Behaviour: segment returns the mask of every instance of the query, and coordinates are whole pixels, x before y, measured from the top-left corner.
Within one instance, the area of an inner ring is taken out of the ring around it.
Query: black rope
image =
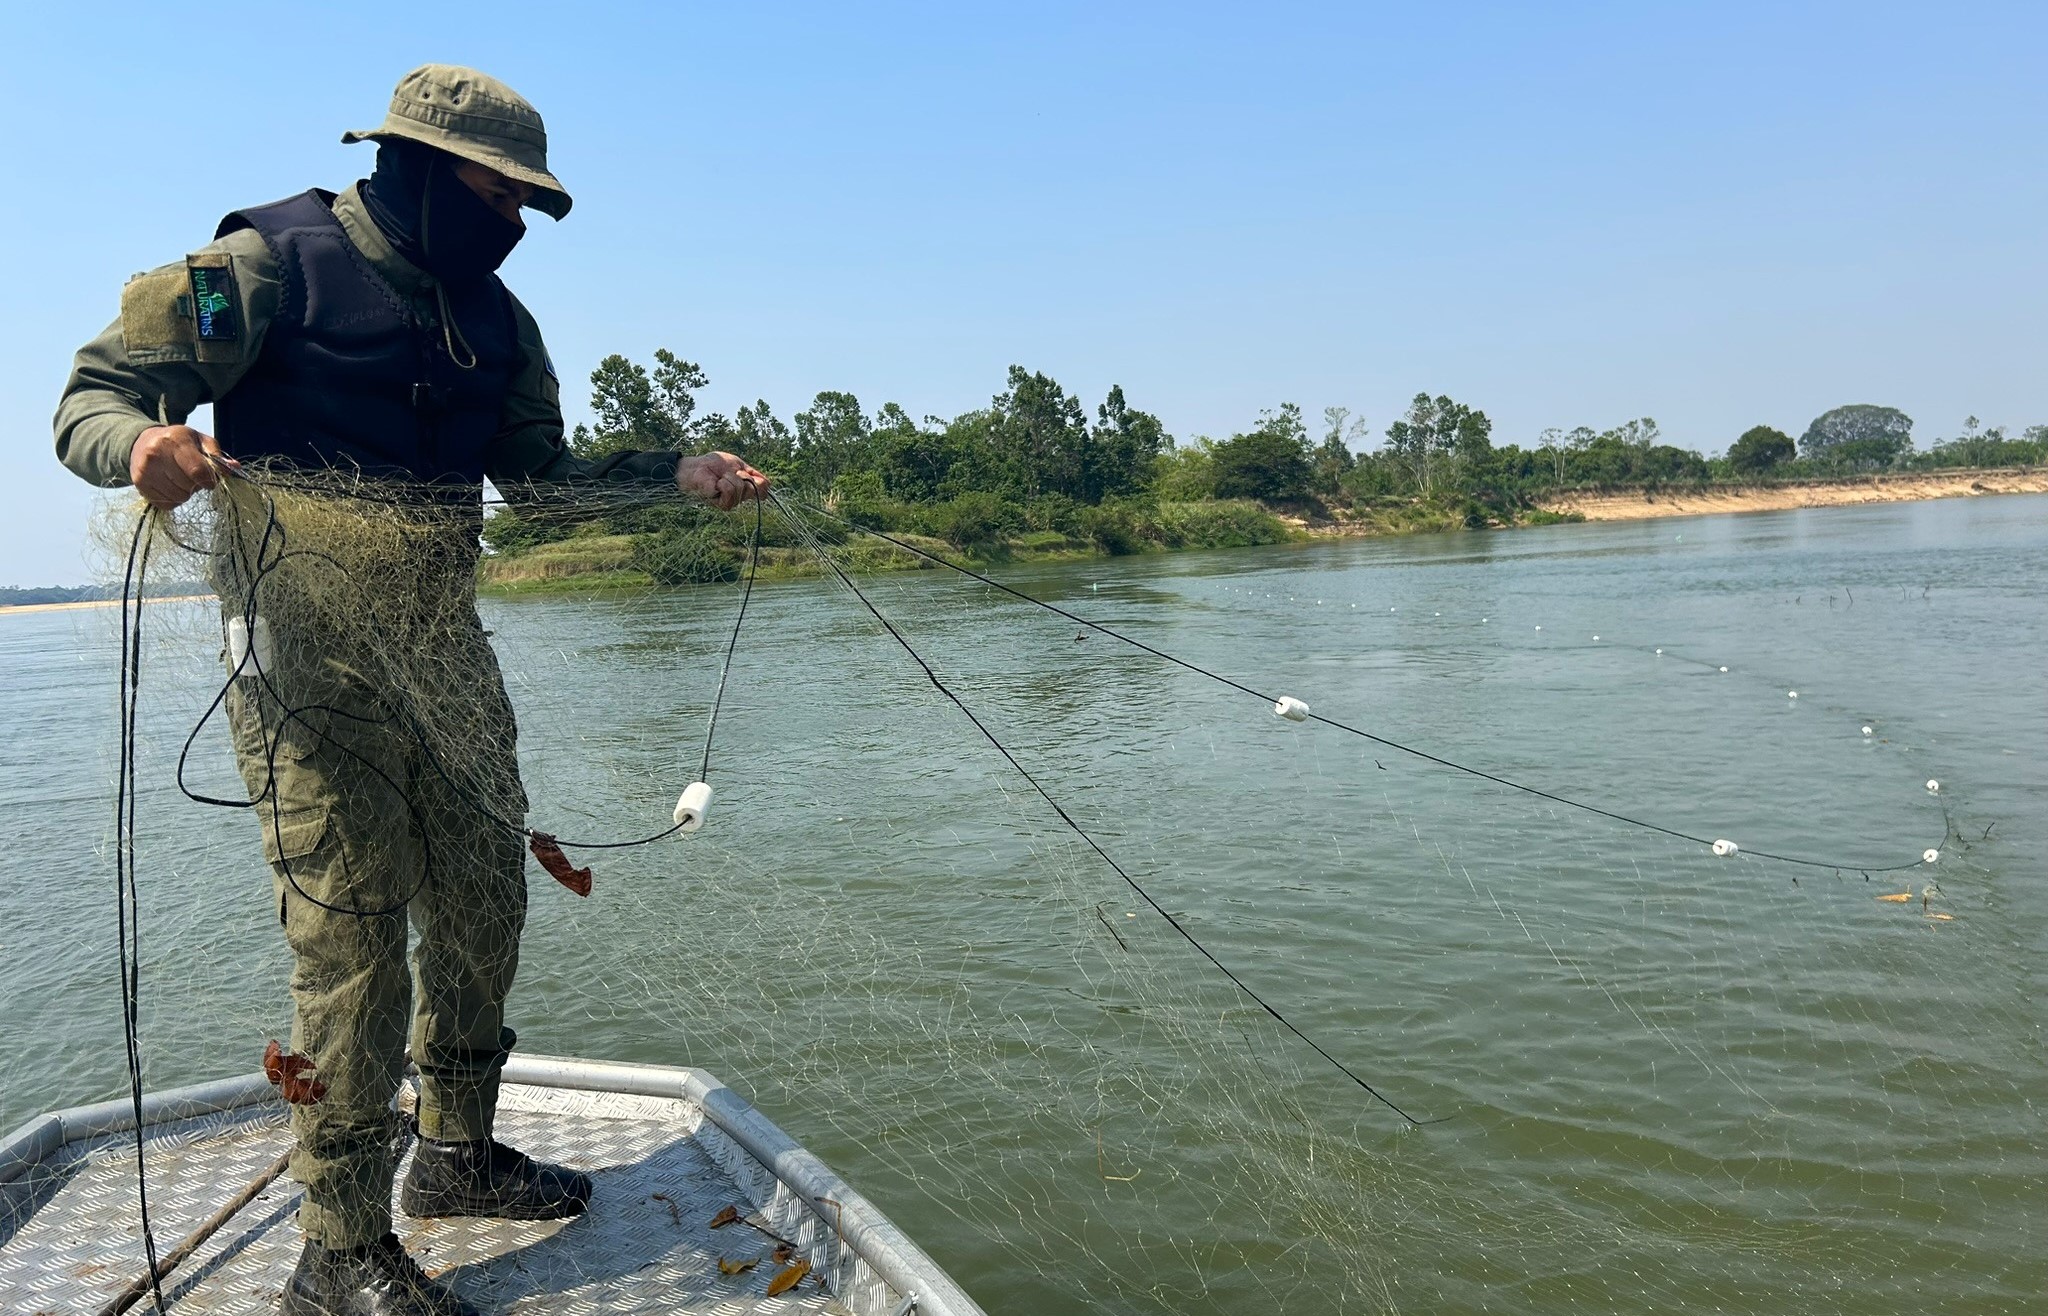
[[[758,564],[763,514],[759,497],[754,500],[754,523],[750,537],[749,556],[738,609],[724,655],[717,687],[708,717],[701,765],[697,781],[709,782],[713,738],[740,632],[751,596]]]
[[[959,696],[938,675],[899,629],[882,613],[832,556],[813,545],[813,550],[920,669],[929,682],[954,705],[1067,826],[1159,916],[1252,1002],[1346,1077],[1409,1124],[1417,1127],[1447,1121],[1451,1116],[1423,1119],[1409,1114],[1297,1026],[1204,945],[1136,879],[1077,821]],[[788,513],[779,496],[770,494],[787,517]]]
[[[1268,703],[1278,702],[1276,697],[1005,584],[902,539],[810,503],[797,502],[793,505],[888,543],[900,549],[1215,682]],[[1307,719],[1421,760],[1537,798],[1630,826],[1710,848],[1713,840],[1524,784],[1441,756],[1311,711]],[[1921,867],[1923,860],[1883,866],[1808,858],[1744,848],[1737,852],[1754,858],[1819,869],[1850,869],[1875,873],[1907,871]],[[777,503],[787,511],[789,503],[777,496]]]
[[[143,1113],[143,1078],[139,1039],[139,898],[134,850],[137,818],[137,729],[141,660],[141,624],[153,513],[147,508],[139,518],[128,552],[122,595],[120,701],[120,745],[117,778],[115,863],[117,927],[124,1041],[135,1138],[138,1207],[151,1297],[159,1316],[165,1311],[158,1257],[149,1210]]]

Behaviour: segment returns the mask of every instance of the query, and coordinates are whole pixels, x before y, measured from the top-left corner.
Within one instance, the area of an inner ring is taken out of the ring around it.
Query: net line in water
[[[1044,801],[962,763],[947,835],[901,824],[850,831],[828,874],[773,860],[774,822],[735,815],[732,846],[717,829],[607,859],[603,900],[549,906],[527,977],[549,1012],[659,1033],[688,1057],[747,1083],[810,1137],[838,1138],[862,1177],[930,1202],[938,1215],[911,1228],[948,1261],[979,1248],[1002,1260],[968,1261],[988,1284],[1128,1309],[1266,1301],[1290,1309],[1391,1309],[1420,1298],[1431,1259],[1478,1252],[1511,1269],[1551,1249],[1590,1248],[1616,1227],[1609,1209],[1581,1201],[1542,1217],[1504,1204],[1509,1185],[1453,1170],[1446,1154],[1361,1127],[1285,1042],[1177,943],[1130,919],[1093,851],[1032,821]],[[1784,928],[1738,926],[1695,896],[1715,862],[1645,839],[1612,854],[1566,819],[1488,813],[1505,787],[1482,781],[1482,799],[1450,801],[1310,739],[1299,771],[1389,851],[1409,839],[1394,868],[1472,884],[1467,907],[1528,942],[1538,996],[1554,991],[1543,965],[1573,984],[1720,1090],[1789,1116],[1799,1109],[1723,1020],[1677,1016],[1620,934],[1642,920],[1685,937],[1683,980],[1710,969],[1790,980],[1826,922],[1783,892],[1760,894]],[[338,563],[296,557],[265,578],[261,603],[284,632],[332,621],[337,637],[390,636],[356,673],[387,678],[429,742],[450,746],[448,775],[485,798],[524,802],[459,752],[482,741],[451,700],[477,684],[476,650],[437,660],[435,641],[466,630],[461,617],[392,600],[440,560],[431,536],[388,507],[337,507],[334,490],[279,486],[281,521]],[[1390,1005],[1367,1025],[1310,1017],[1383,1066],[1398,1051],[1431,1105],[1471,1112],[1477,1138],[1507,1121],[1555,1139],[1521,1163],[1533,1173],[1582,1136],[1490,1088],[1457,1080],[1465,1064],[1427,1019],[1417,1032],[1407,980],[1433,982],[1429,928],[1446,893],[1374,884],[1390,936],[1365,972]],[[673,702],[615,729],[576,715],[590,693],[530,679],[540,654],[509,646],[505,666],[548,780],[555,760],[617,764],[611,782],[657,797],[677,780]],[[699,647],[712,658],[729,631],[672,630],[673,596],[643,589],[597,611],[569,598],[562,610],[625,630],[654,657],[639,670],[655,678]],[[1242,955],[1313,985],[1334,970],[1299,958],[1285,917],[1197,900],[1196,915]],[[908,632],[952,645],[988,622],[977,602],[944,603],[913,572],[874,578],[882,609]],[[1143,831],[1111,843],[1176,874],[1165,907],[1184,910],[1228,831]],[[947,739],[907,698],[879,657],[865,667],[874,683],[833,725],[873,724],[935,751]],[[745,714],[725,769],[752,783],[766,760],[821,781],[860,770],[802,741],[752,742]],[[1053,782],[1073,767],[1046,736],[1015,720],[1035,702],[998,690],[981,715]],[[1910,1017],[1895,1001],[1872,1006],[1831,1046],[1844,1073],[1866,1072],[1898,1053],[1862,1035]],[[623,793],[539,787],[540,813],[570,802],[602,837]],[[1671,1203],[1645,1203],[1626,1228],[1646,1249],[1693,1228]],[[274,1032],[282,993],[250,991],[216,1024]],[[1832,1244],[1765,1237],[1759,1247],[1787,1266],[1843,1260]],[[1695,1171],[1688,1195],[1724,1208],[1743,1199],[1739,1175],[1707,1168]],[[775,658],[742,643],[733,684],[747,710]],[[771,524],[762,537],[847,562],[851,547]],[[636,498],[599,491],[578,509],[595,516],[640,516]],[[189,546],[230,531],[198,507],[177,528]],[[1150,709],[1189,736],[1230,737],[1237,727]],[[220,966],[201,956],[161,980],[199,989]],[[201,929],[174,916],[153,941],[191,949]],[[1275,872],[1306,865],[1307,838],[1274,849]],[[454,821],[425,808],[412,827],[437,844]],[[596,966],[585,981],[549,968],[578,949]],[[929,873],[954,874],[905,905],[902,884]],[[1648,1273],[1639,1292],[1673,1298],[1681,1281]],[[250,857],[226,839],[206,856],[246,867]],[[992,895],[1015,909],[1000,930],[983,917]],[[157,642],[219,645],[160,625]],[[1870,1169],[1888,1162],[1874,1133],[1859,1158]],[[1586,1119],[1628,1125],[1630,1113],[1588,1111]],[[1214,1131],[1197,1141],[1177,1111]],[[824,579],[853,603],[853,580]],[[287,752],[316,737],[294,728]],[[677,953],[650,944],[666,928]],[[370,595],[342,608],[334,593]]]
[[[1037,607],[1276,707],[1290,704],[1301,720],[1310,720],[1435,765],[1599,817],[1705,847],[1724,857],[1740,850],[1727,841],[1695,835],[1636,816],[1573,799],[1446,758],[1416,746],[1389,739],[1344,721],[1315,713],[1296,699],[1266,693],[1028,594],[886,532],[861,525],[815,504],[803,503],[803,509],[875,538]],[[1885,864],[1862,863],[1787,855],[1752,849],[1745,851],[1755,858],[1819,869],[1882,873],[1917,870],[1938,847],[1929,847],[1920,858]],[[778,496],[777,503],[786,509],[789,503]]]

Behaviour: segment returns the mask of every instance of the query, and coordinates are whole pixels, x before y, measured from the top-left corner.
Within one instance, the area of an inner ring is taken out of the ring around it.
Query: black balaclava
[[[525,233],[525,226],[506,220],[456,176],[457,159],[441,150],[405,139],[388,139],[379,143],[374,173],[360,188],[370,216],[402,258],[445,283],[465,284],[496,271]]]

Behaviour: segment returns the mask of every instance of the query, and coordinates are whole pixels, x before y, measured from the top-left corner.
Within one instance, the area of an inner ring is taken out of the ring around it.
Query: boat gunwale
[[[932,1316],[985,1316],[981,1307],[882,1211],[740,1095],[705,1070],[689,1067],[514,1055],[504,1063],[503,1080],[518,1085],[674,1099],[692,1105],[802,1200],[870,1269],[904,1299],[897,1310]],[[133,1100],[115,1100],[51,1111],[31,1119],[0,1143],[0,1185],[22,1177],[72,1143],[135,1129],[136,1113]],[[261,1072],[241,1077],[204,1082],[145,1095],[140,1109],[144,1128],[283,1100]]]

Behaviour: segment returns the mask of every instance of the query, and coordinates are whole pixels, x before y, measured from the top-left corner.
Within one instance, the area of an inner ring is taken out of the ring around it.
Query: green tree
[[[1643,417],[1627,421],[1605,432],[1606,436],[1625,446],[1645,450],[1657,445],[1661,436],[1658,424],[1653,418]]]
[[[695,391],[708,385],[708,378],[697,364],[680,359],[665,347],[655,352],[656,368],[651,372],[620,354],[606,355],[591,375],[594,426],[577,425],[569,444],[578,455],[594,459],[629,450],[679,450],[693,441],[692,420],[696,405]]]
[[[1215,443],[1206,437],[1197,437],[1189,445],[1175,447],[1162,454],[1159,460],[1154,487],[1158,498],[1164,501],[1200,501],[1214,498],[1216,494]]]
[[[1731,468],[1738,473],[1752,476],[1765,474],[1775,467],[1793,459],[1796,454],[1794,442],[1788,435],[1769,426],[1758,425],[1744,432],[1729,449],[1727,455]]]
[[[1000,554],[1006,537],[1022,529],[1024,517],[1017,505],[989,491],[969,491],[931,507],[927,515],[931,530],[956,547],[984,557]]]
[[[1324,439],[1311,454],[1312,484],[1317,493],[1327,496],[1338,492],[1345,477],[1357,463],[1352,443],[1364,437],[1367,425],[1362,417],[1353,418],[1348,408],[1330,405],[1324,409]]]
[[[1138,493],[1150,484],[1159,454],[1172,444],[1157,416],[1129,407],[1120,384],[1112,386],[1104,403],[1097,408],[1097,423],[1090,436],[1083,491],[1077,496],[1082,502],[1094,503],[1108,497]]]
[[[1892,465],[1912,449],[1912,419],[1895,408],[1864,404],[1837,407],[1814,419],[1798,442],[1800,454],[1819,463],[1853,469],[1883,468]]]
[[[1452,403],[1456,411],[1452,433],[1452,449],[1461,483],[1469,487],[1484,481],[1493,453],[1491,438],[1492,422],[1483,412]]]
[[[1416,488],[1426,496],[1433,493],[1453,467],[1483,468],[1485,456],[1490,450],[1491,421],[1485,414],[1443,395],[1433,399],[1425,393],[1418,393],[1401,419],[1394,422],[1387,431],[1389,453],[1409,469]]]
[[[1552,472],[1554,486],[1561,487],[1565,482],[1569,449],[1565,437],[1565,432],[1559,427],[1552,426],[1541,431],[1538,452],[1547,460]]]
[[[1306,429],[1298,405],[1285,402],[1277,412],[1264,412],[1259,427],[1215,445],[1211,453],[1215,478],[1215,496],[1222,498],[1298,499],[1310,493],[1312,470]]]
[[[932,417],[921,427],[899,406],[891,402],[878,411],[870,437],[870,456],[875,470],[892,497],[914,502],[938,501],[944,489],[958,490],[973,485],[974,458],[987,433],[986,413],[973,412],[943,426]]]
[[[771,471],[781,471],[790,464],[793,453],[793,440],[789,427],[774,415],[765,400],[758,400],[752,408],[741,407],[734,421],[732,450],[750,462]]]
[[[1049,376],[1010,366],[1007,390],[992,400],[988,432],[997,468],[1010,491],[1028,500],[1053,492],[1084,500],[1088,484],[1092,439],[1080,401],[1070,396]]]
[[[829,489],[840,474],[861,467],[871,430],[856,396],[845,392],[823,391],[817,394],[809,408],[796,414],[793,460],[795,482],[804,489],[821,490]]]

